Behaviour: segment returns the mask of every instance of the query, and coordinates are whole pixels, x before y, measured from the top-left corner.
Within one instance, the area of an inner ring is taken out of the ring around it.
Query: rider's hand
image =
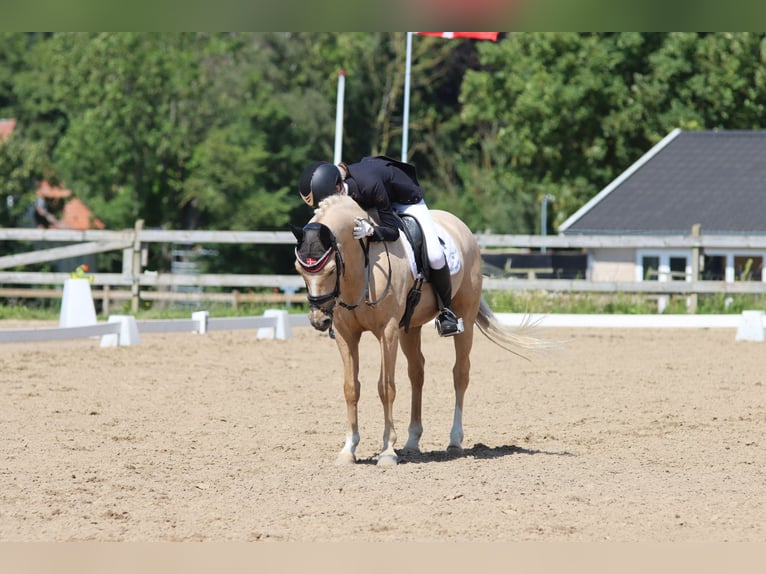
[[[353,236],[355,239],[359,239],[370,236],[374,233],[374,229],[370,222],[360,217],[355,218],[356,225],[353,230]]]

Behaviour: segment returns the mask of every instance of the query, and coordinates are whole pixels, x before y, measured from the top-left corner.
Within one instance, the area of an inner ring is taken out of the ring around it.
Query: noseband
[[[369,298],[369,287],[371,271],[369,264],[369,243],[360,239],[359,243],[364,255],[365,281],[365,289],[354,304],[348,304],[340,299],[340,280],[345,270],[345,263],[337,244],[337,239],[330,229],[319,223],[309,223],[302,229],[307,230],[324,228],[329,237],[329,246],[319,258],[308,257],[302,258],[299,251],[300,245],[296,246],[295,251],[296,259],[304,271],[311,274],[319,273],[331,259],[335,258],[336,266],[335,271],[336,277],[335,286],[332,292],[322,295],[307,294],[307,299],[311,307],[318,309],[331,316],[336,303],[347,310],[352,310],[358,307],[363,299],[367,305],[373,307],[385,297],[390,287],[391,281],[391,264],[387,244],[383,242],[388,260],[388,274],[386,286],[381,296],[372,302]]]

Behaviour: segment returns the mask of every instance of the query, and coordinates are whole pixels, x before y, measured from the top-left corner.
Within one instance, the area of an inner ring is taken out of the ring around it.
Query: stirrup
[[[462,318],[458,318],[450,309],[445,308],[435,320],[436,328],[440,337],[448,337],[458,335],[464,331],[464,324]]]

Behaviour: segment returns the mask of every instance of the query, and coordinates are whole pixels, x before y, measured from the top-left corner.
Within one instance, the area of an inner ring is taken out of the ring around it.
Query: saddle
[[[430,265],[429,267],[426,245],[420,224],[415,217],[405,214],[398,214],[403,224],[404,233],[412,248],[418,273],[418,277],[407,295],[405,310],[399,325],[404,328],[405,333],[409,332],[410,323],[415,307],[419,302],[422,294],[421,287],[424,280],[428,281],[430,277]]]

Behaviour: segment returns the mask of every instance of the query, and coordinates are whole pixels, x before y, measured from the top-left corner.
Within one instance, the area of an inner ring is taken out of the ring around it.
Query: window
[[[643,271],[642,275],[644,281],[659,281],[659,274],[660,260],[659,256],[644,256],[642,259],[642,265]]]
[[[763,256],[752,256],[734,255],[734,272],[735,280],[742,281],[762,281],[763,265]]]
[[[703,258],[703,266],[701,270],[701,279],[706,280],[723,281],[726,277],[726,255],[709,255],[705,254]]]
[[[639,251],[637,261],[637,281],[687,281],[690,277],[690,268],[689,264],[690,258],[687,253],[679,252],[643,252]]]
[[[669,262],[669,279],[673,281],[685,281],[687,277],[687,257],[670,257]]]

